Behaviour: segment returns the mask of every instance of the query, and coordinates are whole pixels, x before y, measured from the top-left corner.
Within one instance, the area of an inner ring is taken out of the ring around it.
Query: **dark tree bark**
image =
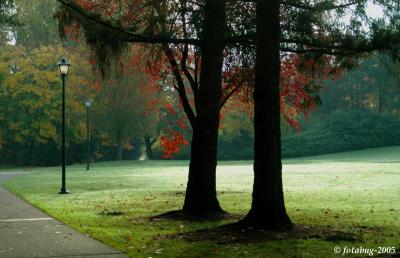
[[[276,230],[291,227],[291,222],[286,212],[284,201],[282,181],[281,146],[280,115],[280,98],[279,94],[280,72],[280,54],[279,50],[280,34],[280,0],[258,0],[256,10],[257,36],[257,50],[255,80],[254,105],[254,179],[251,210],[241,222],[260,228]]]
[[[149,136],[145,136],[144,138],[146,150],[146,155],[148,159],[149,160],[153,160],[154,158],[153,152],[152,150],[152,146],[154,142],[155,141],[151,140]]]
[[[378,87],[378,113],[381,114],[382,114],[383,110],[383,86],[381,82]]]
[[[384,76],[383,81],[380,82],[378,88],[378,113],[383,113],[385,106],[385,97],[384,99],[385,92],[386,76],[385,78]]]
[[[183,211],[202,214],[207,213],[216,213],[223,212],[216,197],[216,176],[217,154],[217,147],[219,120],[219,108],[221,100],[221,90],[225,21],[225,0],[206,0],[204,10],[204,19],[201,50],[202,60],[200,78],[200,85],[197,98],[197,115],[193,127],[193,132],[191,148],[191,159],[189,169],[189,174]]]
[[[121,135],[120,137],[118,133],[117,139],[116,154],[116,160],[122,160],[123,158],[123,148],[122,144]]]
[[[29,165],[28,166],[32,165],[32,161],[33,151],[35,146],[35,142],[33,138],[30,142],[29,146],[28,159],[26,161],[25,165]]]

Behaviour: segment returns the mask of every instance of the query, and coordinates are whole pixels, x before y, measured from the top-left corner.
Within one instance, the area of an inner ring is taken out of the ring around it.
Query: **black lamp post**
[[[62,131],[61,129],[62,139],[61,159],[62,171],[62,185],[59,194],[67,194],[69,193],[67,189],[66,188],[66,153],[65,148],[66,150],[65,139],[66,139],[65,134],[66,122],[65,101],[65,86],[66,76],[67,76],[70,64],[68,63],[66,58],[62,58],[60,63],[58,65],[60,73],[62,80]]]
[[[86,115],[87,135],[87,166],[86,170],[89,170],[90,168],[90,135],[89,118],[89,109],[93,101],[90,99],[86,99],[85,101],[86,111],[87,117]]]

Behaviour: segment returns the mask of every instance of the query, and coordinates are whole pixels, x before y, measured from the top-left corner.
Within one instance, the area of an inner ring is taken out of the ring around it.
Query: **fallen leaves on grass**
[[[114,216],[120,216],[124,214],[124,212],[120,211],[111,211],[105,210],[101,212],[100,211],[99,215]]]

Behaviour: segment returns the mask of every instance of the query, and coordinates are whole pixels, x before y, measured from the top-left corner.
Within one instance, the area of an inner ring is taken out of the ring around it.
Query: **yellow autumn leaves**
[[[44,144],[51,140],[57,143],[61,104],[61,84],[57,64],[61,57],[66,56],[72,61],[73,65],[67,83],[67,108],[70,136],[79,142],[84,140],[83,123],[82,117],[85,111],[82,102],[84,98],[90,96],[92,91],[89,84],[91,73],[89,64],[81,57],[68,52],[60,46],[43,46],[32,49],[8,45],[0,48],[0,146],[8,141],[22,143],[33,141],[40,144]]]

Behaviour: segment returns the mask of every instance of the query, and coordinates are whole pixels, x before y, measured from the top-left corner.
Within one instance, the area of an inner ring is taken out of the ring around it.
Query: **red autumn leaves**
[[[319,101],[318,93],[322,86],[322,80],[332,75],[336,75],[340,72],[331,65],[332,61],[327,58],[316,60],[295,54],[289,54],[282,58],[280,89],[280,105],[283,118],[294,128],[299,129],[300,125],[298,121],[301,116],[307,117],[310,111],[314,109]],[[167,75],[173,73],[168,58],[156,51],[148,50],[138,52],[132,56],[128,65],[138,67],[142,73],[146,74],[150,80],[143,81],[142,89],[143,97],[149,98],[148,112],[159,112],[159,107],[165,110],[176,120],[174,125],[168,123],[160,139],[160,143],[164,153],[164,158],[172,158],[174,154],[178,153],[182,145],[188,145],[183,132],[187,129],[182,112],[178,112],[174,109],[182,110],[182,105],[179,101],[174,106],[170,99],[160,99],[153,93],[160,89],[160,81],[166,81]],[[240,65],[240,61],[235,58],[231,60],[226,55],[227,61],[223,76],[223,91],[222,102],[229,98],[232,105],[252,116],[252,100],[254,80],[254,68],[243,69]],[[115,3],[111,0],[105,0],[102,4],[106,9],[102,8],[102,14],[112,16],[115,11]],[[78,4],[88,10],[98,9],[102,7],[93,1],[86,0],[77,0]],[[189,67],[197,59],[191,51],[185,60]],[[142,8],[143,0],[135,0],[134,3],[124,2],[124,4],[136,6],[136,11]],[[78,33],[74,27],[67,32],[74,41],[78,41]],[[183,60],[182,53],[175,47],[173,53],[177,60]],[[134,18],[132,13],[125,13],[121,16],[130,21]],[[194,101],[192,95],[188,93],[189,101],[194,107]],[[224,108],[221,112],[229,112],[229,108]],[[132,10],[132,8],[125,8],[124,10]],[[166,85],[171,90],[171,85]],[[179,73],[185,73],[179,69]]]

